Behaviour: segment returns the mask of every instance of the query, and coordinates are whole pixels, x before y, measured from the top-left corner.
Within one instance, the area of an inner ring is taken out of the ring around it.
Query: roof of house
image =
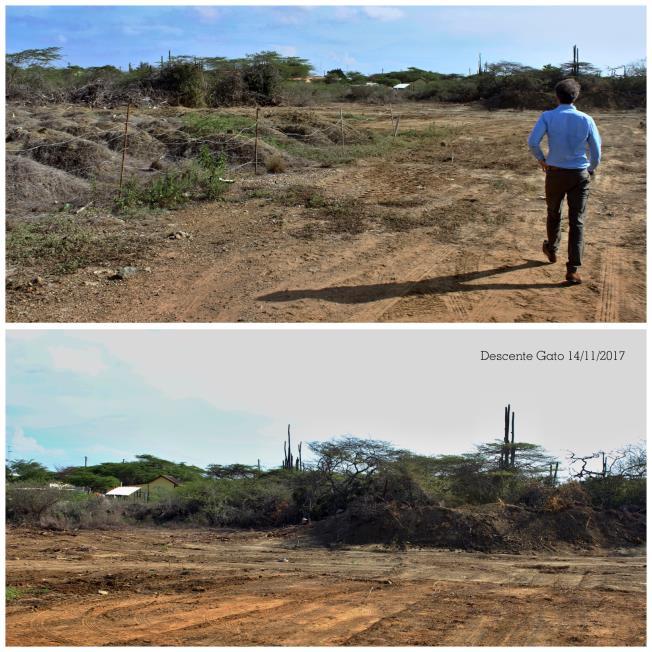
[[[133,494],[140,490],[141,490],[141,486],[121,486],[115,488],[108,491],[105,495],[110,496],[128,496]]]
[[[182,484],[181,480],[178,479],[173,476],[161,474],[155,478],[150,482],[152,482],[159,478],[163,478],[171,482],[176,485],[180,485]]]
[[[393,86],[394,89],[405,89],[409,87],[410,85],[410,83],[400,83]]]

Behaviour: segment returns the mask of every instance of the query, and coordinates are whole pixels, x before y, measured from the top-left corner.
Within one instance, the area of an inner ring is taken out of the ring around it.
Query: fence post
[[[254,162],[255,174],[258,175],[258,139],[259,117],[259,107],[256,107],[255,135],[254,154]]]
[[[123,179],[126,153],[128,141],[128,128],[130,108],[130,102],[128,102],[125,122],[125,126],[123,142],[123,146],[121,166],[120,174],[119,187],[119,192],[121,193],[123,185]]]
[[[400,119],[400,115],[398,115],[396,119],[394,129],[393,136],[393,140],[395,140],[399,129]]]
[[[344,139],[344,129],[343,114],[343,110],[344,109],[340,108],[340,113],[341,133],[341,140],[342,152],[344,153],[345,142]]]

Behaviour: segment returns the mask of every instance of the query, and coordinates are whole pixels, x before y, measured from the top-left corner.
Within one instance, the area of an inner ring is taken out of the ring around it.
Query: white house
[[[126,500],[130,498],[134,500],[143,498],[142,486],[120,486],[108,491],[105,495],[119,500]]]
[[[400,83],[393,86],[393,89],[398,90],[403,90],[408,88],[411,84],[409,83]]]

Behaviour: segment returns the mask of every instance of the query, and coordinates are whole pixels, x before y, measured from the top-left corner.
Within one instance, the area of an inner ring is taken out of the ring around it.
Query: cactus
[[[500,462],[500,468],[504,470],[509,467],[509,448],[510,450],[509,441],[509,433],[510,419],[511,405],[509,404],[505,408],[504,417],[505,421],[504,426],[504,442],[501,453]]]
[[[515,412],[512,412],[511,425],[511,439],[510,462],[510,466],[513,470],[515,466],[516,449],[515,446]]]
[[[295,470],[295,467],[298,468],[299,459],[295,460],[291,447],[291,431],[290,424],[288,424],[288,430],[287,441],[284,441],[284,457],[282,465],[282,468],[286,469],[290,471]]]

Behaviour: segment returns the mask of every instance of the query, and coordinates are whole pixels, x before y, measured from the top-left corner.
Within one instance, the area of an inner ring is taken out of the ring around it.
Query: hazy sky
[[[477,67],[478,52],[488,61],[511,60],[538,67],[550,63],[555,65],[570,59],[574,43],[579,47],[581,59],[603,68],[623,65],[645,57],[645,7],[638,6],[541,6],[336,6],[21,6],[7,7],[7,51],[13,52],[25,49],[62,46],[65,62],[84,66],[112,64],[126,68],[128,63],[155,62],[170,49],[177,55],[238,57],[263,50],[275,50],[285,55],[297,55],[308,59],[319,72],[336,67],[368,73],[400,69],[412,66],[448,73],[466,74]]]
[[[7,338],[7,441],[10,458],[33,458],[50,465],[82,464],[86,454],[90,464],[147,453],[195,464],[242,462],[274,467],[280,463],[287,424],[292,423],[295,440],[321,440],[346,434],[383,439],[424,454],[462,452],[501,435],[504,406],[510,401],[516,412],[517,439],[541,444],[559,456],[569,449],[586,452],[638,441],[645,436],[644,335],[637,331],[325,331],[321,330],[59,331],[9,331]],[[627,349],[624,361],[616,363],[521,362],[480,362],[480,351],[567,351],[572,348]]]

